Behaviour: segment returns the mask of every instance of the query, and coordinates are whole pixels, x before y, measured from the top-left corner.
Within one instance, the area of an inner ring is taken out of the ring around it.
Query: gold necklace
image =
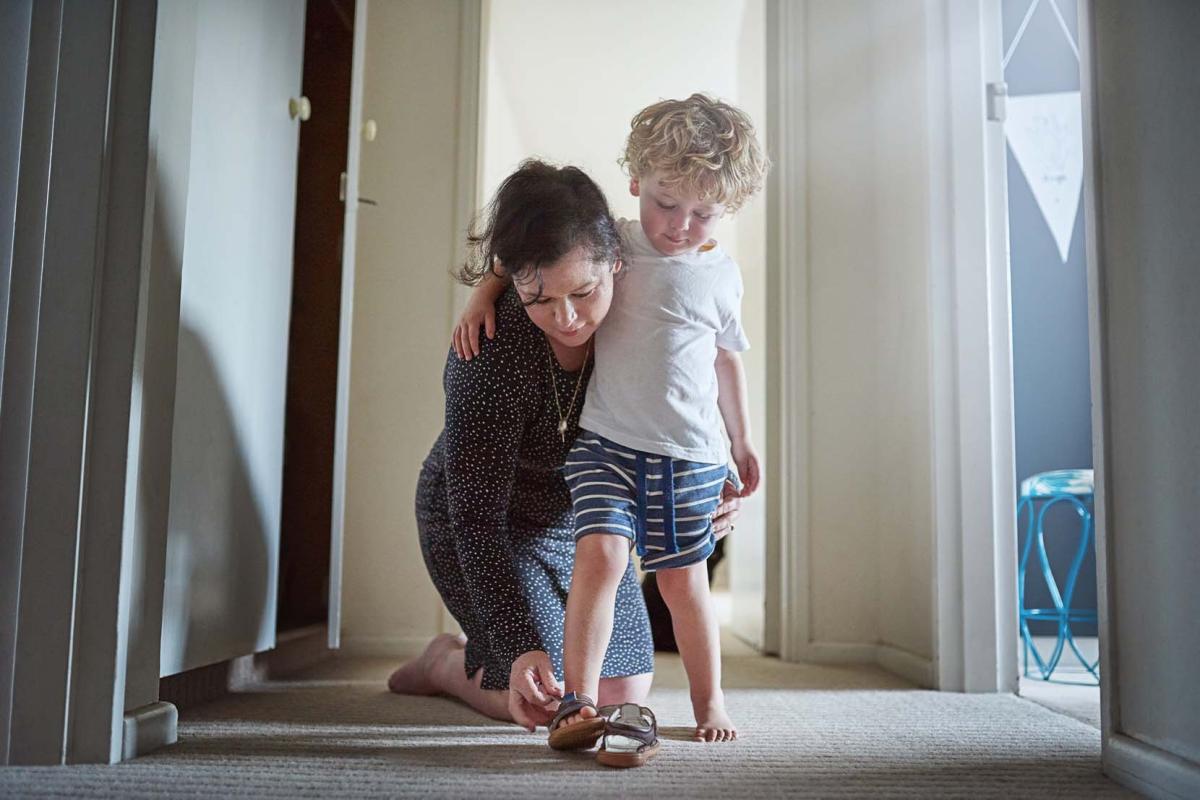
[[[590,354],[591,340],[589,339],[585,353],[584,361],[580,369],[575,388],[567,414],[563,415],[558,395],[554,369],[554,357],[552,348],[547,337],[546,343],[548,363],[550,370],[551,385],[554,396],[559,422],[557,429],[560,435],[560,439],[565,443],[565,436],[568,426],[568,420],[573,410],[582,382],[583,375],[587,365]]]

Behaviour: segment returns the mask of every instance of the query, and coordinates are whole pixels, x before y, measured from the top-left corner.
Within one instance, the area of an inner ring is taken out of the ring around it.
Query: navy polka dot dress
[[[548,341],[529,318],[514,290],[510,288],[497,302],[496,339],[481,338],[482,354],[463,362],[450,350],[444,372],[445,426],[423,466],[417,487],[416,513],[422,551],[430,575],[445,604],[467,635],[466,670],[468,677],[483,667],[483,689],[507,689],[511,663],[524,652],[541,649],[549,654],[560,679],[562,675],[563,624],[574,554],[572,502],[562,472],[567,453],[579,431],[578,420],[592,366],[588,363],[563,442],[551,381],[556,382],[559,402],[566,410],[581,374],[564,370],[548,357]],[[604,678],[653,672],[653,647],[645,604],[631,562],[618,589],[613,632],[602,670]]]

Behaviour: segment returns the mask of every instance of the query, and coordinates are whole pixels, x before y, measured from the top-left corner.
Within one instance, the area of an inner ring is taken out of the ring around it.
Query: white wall
[[[522,159],[533,156],[581,167],[599,183],[616,215],[637,218],[637,200],[628,193],[628,178],[618,165],[633,114],[655,101],[705,92],[743,108],[755,122],[761,137],[765,127],[765,27],[763,0],[676,0],[648,3],[625,0],[601,3],[565,3],[552,0],[526,0],[520,3],[491,2],[487,32],[481,158],[482,200],[486,200]],[[744,277],[743,319],[753,348],[744,356],[751,399],[751,419],[756,442],[763,451],[767,435],[765,386],[766,352],[764,201],[761,196],[719,227],[715,236],[738,261]],[[762,640],[765,515],[762,490],[745,507],[729,549],[738,631],[756,643]]]
[[[879,644],[899,653],[911,676],[923,680],[933,655],[930,328],[931,179],[926,104],[926,6],[917,1],[810,2],[805,22],[807,147],[809,374],[809,644],[801,650],[813,658],[875,660]]]
[[[415,488],[420,466],[443,425],[442,367],[448,350],[456,243],[463,237],[455,228],[460,38],[460,3],[380,2],[369,4],[363,116],[378,123],[378,139],[363,143],[359,193],[379,205],[360,205],[359,214],[352,342],[343,583],[343,647],[352,652],[392,652],[419,645],[441,629],[441,605],[424,565],[418,544],[414,506]]]

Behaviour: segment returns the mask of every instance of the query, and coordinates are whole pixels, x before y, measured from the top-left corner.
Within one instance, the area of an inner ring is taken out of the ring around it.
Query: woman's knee
[[[643,673],[635,675],[603,678],[600,680],[597,704],[601,706],[619,704],[629,702],[643,704],[648,696],[652,683],[653,673]]]
[[[628,567],[629,555],[628,540],[617,534],[597,533],[584,536],[577,541],[574,568],[574,576],[602,580],[607,583],[618,583]]]

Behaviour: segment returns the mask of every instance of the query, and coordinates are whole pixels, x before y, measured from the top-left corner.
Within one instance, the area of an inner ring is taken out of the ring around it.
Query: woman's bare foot
[[[693,707],[697,725],[694,735],[695,741],[714,742],[734,741],[737,737],[737,730],[725,709],[723,697],[718,697],[706,700],[693,700]]]
[[[398,694],[419,695],[434,695],[443,691],[438,678],[438,669],[452,652],[463,649],[466,644],[466,636],[446,633],[435,637],[420,656],[405,662],[392,673],[387,684],[390,691]]]

